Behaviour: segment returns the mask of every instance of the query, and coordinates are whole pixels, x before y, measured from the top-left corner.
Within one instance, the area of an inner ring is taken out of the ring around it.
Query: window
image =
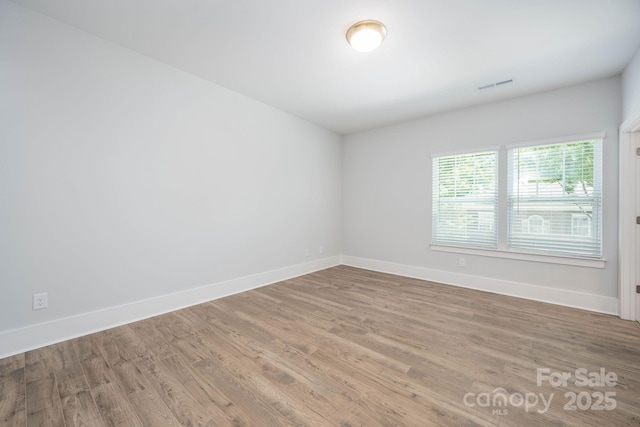
[[[433,242],[487,248],[497,248],[497,229],[496,225],[497,215],[497,151],[461,155],[437,157],[433,159]]]
[[[585,214],[572,214],[572,223],[571,234],[575,236],[586,236],[591,237],[592,223],[591,217]]]
[[[599,140],[589,140],[552,144],[509,148],[508,153],[508,223],[507,243],[510,250],[550,253],[597,258],[601,257],[600,227],[601,193],[601,144]]]
[[[435,247],[453,246],[474,249],[491,249],[510,257],[521,256],[514,253],[598,259],[602,258],[602,143],[604,134],[509,145],[500,150],[433,157],[433,207],[432,242]]]
[[[549,221],[544,219],[541,215],[533,215],[523,222],[522,232],[530,234],[547,234],[550,232]]]

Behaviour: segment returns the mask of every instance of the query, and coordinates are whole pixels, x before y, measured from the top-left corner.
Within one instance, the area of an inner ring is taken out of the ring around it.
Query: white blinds
[[[450,156],[437,157],[433,158],[433,243],[447,244],[496,249],[497,245],[497,151]]]
[[[601,165],[602,139],[513,148],[508,150],[508,222],[507,243],[510,250],[597,258],[601,257],[602,224],[601,213],[602,181]]]

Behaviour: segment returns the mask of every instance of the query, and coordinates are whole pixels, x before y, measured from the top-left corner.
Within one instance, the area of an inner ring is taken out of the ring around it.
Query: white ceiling
[[[343,134],[390,124],[433,113],[559,87],[620,73],[640,46],[640,0],[172,0],[12,0],[19,4],[315,123]],[[387,26],[387,38],[378,50],[367,54],[354,52],[345,41],[345,33],[350,25],[362,19],[378,19]],[[483,91],[478,86],[514,77],[515,83]]]

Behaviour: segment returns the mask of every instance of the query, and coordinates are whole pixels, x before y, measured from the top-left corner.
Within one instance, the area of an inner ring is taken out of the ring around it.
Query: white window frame
[[[547,254],[515,251],[507,249],[507,230],[508,226],[507,213],[507,182],[508,178],[507,155],[508,150],[512,148],[559,144],[577,141],[594,140],[602,140],[602,153],[607,135],[603,132],[592,133],[540,140],[529,141],[503,145],[498,148],[498,174],[497,178],[498,196],[497,228],[498,238],[498,249],[479,248],[438,243],[430,243],[431,250],[444,252],[484,256],[546,263],[571,265],[595,268],[605,268],[606,258],[593,258],[567,255]],[[431,158],[455,155],[463,155],[496,150],[495,146],[482,148],[443,153],[433,153]]]

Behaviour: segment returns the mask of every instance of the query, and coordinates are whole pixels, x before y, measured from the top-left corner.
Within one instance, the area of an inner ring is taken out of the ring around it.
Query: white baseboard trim
[[[22,328],[0,332],[0,358],[6,357],[89,334],[202,303],[271,284],[339,265],[341,256],[334,256],[328,258],[256,274],[148,299],[59,319]]]
[[[517,297],[608,314],[618,315],[618,299],[616,298],[483,277],[356,257],[341,255],[252,275],[113,307],[63,318],[22,328],[0,332],[0,359],[31,350],[166,313],[307,274],[342,264],[354,267],[461,287]]]
[[[540,286],[452,272],[362,258],[342,255],[341,264],[364,269],[414,278],[450,285],[501,294],[564,306],[609,314],[618,315],[618,299],[616,298]]]

